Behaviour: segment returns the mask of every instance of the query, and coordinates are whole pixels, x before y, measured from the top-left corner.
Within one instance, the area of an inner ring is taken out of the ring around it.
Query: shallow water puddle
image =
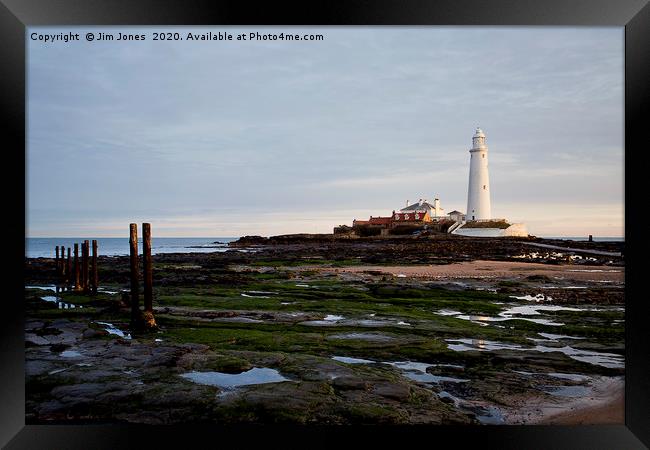
[[[113,334],[116,335],[125,339],[131,339],[131,337],[129,333],[125,333],[119,329],[117,328],[112,324],[107,322],[102,322],[98,321],[94,323],[106,326],[105,327],[105,332],[106,330],[109,334]]]
[[[427,368],[436,366],[455,367],[462,367],[462,366],[443,364],[433,364],[409,361],[398,361],[394,362],[386,361],[374,361],[348,357],[339,356],[335,356],[331,359],[338,361],[353,364],[384,364],[392,366],[402,371],[405,377],[415,381],[427,383],[451,382],[456,383],[469,382],[470,380],[444,376],[434,375],[427,372]]]
[[[509,350],[532,350],[532,348],[526,348],[517,344],[511,344],[485,340],[477,339],[447,339],[449,349],[460,352],[461,351],[486,351]]]
[[[585,375],[577,374],[555,373],[534,372],[518,371],[515,370],[512,372],[527,376],[544,376],[561,379],[564,379],[577,382],[584,382],[588,381],[592,379],[592,377]]]
[[[350,325],[355,325],[373,327],[383,326],[387,326],[391,324],[391,322],[387,321],[380,320],[366,319],[362,319],[360,320],[351,322]]]
[[[56,291],[56,285],[25,285],[25,288],[28,289],[32,289],[49,290]]]
[[[506,321],[516,319],[523,320],[535,323],[552,326],[561,326],[565,323],[555,322],[549,319],[523,317],[506,315],[503,311],[499,317],[490,316],[470,315],[465,315],[461,314],[454,317],[457,318],[470,321],[478,324],[482,326],[487,326],[489,322],[493,322]],[[502,313],[505,316],[501,316]]]
[[[290,380],[282,376],[277,370],[268,368],[253,368],[249,370],[238,374],[231,374],[219,372],[200,372],[194,371],[179,375],[180,376],[196,383],[201,384],[215,386],[228,389],[242,386],[272,383],[281,382]]]
[[[377,362],[369,360],[363,359],[350,357],[338,356],[333,356],[332,359],[337,361],[346,363],[351,364],[372,364]]]
[[[539,293],[541,294],[536,294],[535,296],[527,294],[528,295],[518,296],[509,296],[512,298],[529,301],[539,302],[542,301],[551,301],[552,297],[548,296],[544,296],[546,295]]]
[[[427,368],[435,366],[435,364],[431,364],[407,361],[403,362],[385,362],[403,371],[406,377],[412,380],[425,383],[431,383],[448,382],[459,383],[468,382],[471,380],[442,376],[434,375],[427,372]]]
[[[264,323],[264,321],[259,319],[256,319],[248,317],[241,316],[237,316],[235,317],[224,317],[216,319],[217,320],[223,322],[228,322],[249,323]]]
[[[491,322],[497,322],[517,319],[550,326],[563,326],[564,323],[554,321],[550,319],[539,318],[530,316],[542,315],[546,311],[552,312],[557,311],[591,311],[596,309],[570,307],[555,305],[550,305],[532,304],[530,305],[517,305],[509,307],[499,313],[498,316],[472,315],[463,314],[457,311],[447,310],[440,310],[436,312],[438,314],[457,318],[470,321],[478,324],[484,326]]]
[[[547,373],[546,375],[556,378],[563,379],[567,379],[572,381],[581,382],[586,381],[591,379],[591,377],[586,375],[575,374],[557,373]]]
[[[241,293],[240,295],[244,297],[255,298],[270,298],[270,296],[265,295],[261,295],[255,294],[251,295],[250,293]]]
[[[589,395],[592,391],[589,387],[585,386],[539,386],[538,389],[542,391],[551,395],[565,397],[584,397]]]
[[[507,309],[500,313],[499,315],[506,316],[511,316],[515,314],[524,315],[537,315],[542,314],[538,311],[583,311],[583,309],[578,308],[561,306],[557,305],[520,305],[518,306],[514,306]]]
[[[337,321],[342,320],[345,318],[342,316],[329,314],[325,316],[324,321],[332,321],[336,322]]]
[[[447,398],[448,398],[452,400],[455,407],[457,407],[461,404],[461,400],[445,391],[441,391],[437,393],[437,394],[440,399]]]
[[[480,408],[485,411],[481,415],[477,414],[476,417],[482,424],[489,425],[504,424],[505,420],[501,411],[497,407],[491,406],[484,408]]]
[[[72,350],[66,350],[60,353],[61,358],[62,357],[67,358],[73,358],[82,357],[82,355],[80,352]]]
[[[97,289],[99,293],[100,292],[113,295],[116,294],[121,293],[118,291],[109,290],[107,289],[102,287],[98,287]]]
[[[346,318],[343,316],[328,314],[321,320],[316,320],[300,322],[300,324],[304,325],[317,326],[327,326],[336,325],[336,323]]]
[[[542,345],[537,345],[534,347],[526,347],[516,344],[511,344],[486,340],[474,339],[448,339],[448,348],[455,351],[490,351],[507,350],[547,352],[560,352],[573,359],[595,365],[611,368],[620,368],[624,367],[624,357],[616,354],[576,349],[570,346],[556,347],[550,347]]]
[[[83,308],[83,306],[81,305],[77,305],[70,303],[68,303],[61,301],[59,297],[55,296],[42,296],[41,299],[48,302],[56,303],[59,310],[60,309],[66,309]]]
[[[351,326],[379,327],[395,325],[408,326],[412,324],[402,321],[396,322],[388,320],[366,319],[348,319],[343,316],[328,314],[323,319],[300,322],[301,325],[318,326],[346,325]]]
[[[390,341],[395,339],[394,337],[378,333],[356,333],[346,333],[331,335],[326,338],[329,339],[353,339],[373,341],[380,342]]]
[[[565,335],[561,335],[548,333],[544,333],[540,332],[539,335],[545,338],[550,340],[567,339],[572,339],[577,340],[586,339],[583,337],[577,337]]]

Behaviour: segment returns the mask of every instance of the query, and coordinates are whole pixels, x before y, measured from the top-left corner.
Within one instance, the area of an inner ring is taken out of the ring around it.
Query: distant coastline
[[[72,248],[75,242],[81,242],[86,239],[98,239],[99,254],[103,256],[121,256],[129,254],[128,237],[113,237],[107,238],[85,237],[67,238],[53,237],[26,237],[25,242],[25,257],[29,258],[48,257],[54,257],[55,247],[58,245]],[[241,238],[238,237],[162,237],[153,239],[152,254],[179,253],[198,253],[223,252],[231,248],[228,244]],[[553,240],[580,241],[588,241],[588,237],[544,236],[538,238]],[[625,237],[594,237],[594,242],[625,242]]]

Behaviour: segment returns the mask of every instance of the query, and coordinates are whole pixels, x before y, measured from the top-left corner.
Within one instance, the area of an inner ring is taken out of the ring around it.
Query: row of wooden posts
[[[56,273],[59,280],[56,284],[64,290],[71,290],[88,294],[96,294],[98,286],[97,253],[97,241],[92,239],[92,259],[89,250],[90,242],[86,240],[81,243],[81,259],[79,256],[79,244],[74,242],[74,260],[72,256],[71,248],[67,246],[67,257],[66,255],[66,246],[56,246],[55,250],[56,256]]]
[[[151,223],[142,223],[143,244],[144,302],[144,309],[140,310],[139,299],[139,282],[140,274],[139,270],[138,249],[137,224],[131,222],[129,243],[130,251],[130,289],[131,323],[132,328],[137,329],[146,328],[150,329],[156,327],[155,319],[153,315],[153,271],[151,249]],[[57,289],[60,288],[93,295],[97,293],[98,285],[97,254],[97,241],[92,239],[92,258],[90,257],[89,240],[84,240],[81,245],[81,258],[79,258],[79,244],[74,242],[74,259],[72,259],[71,247],[67,247],[67,257],[65,246],[56,246],[56,271],[60,281],[57,285]]]

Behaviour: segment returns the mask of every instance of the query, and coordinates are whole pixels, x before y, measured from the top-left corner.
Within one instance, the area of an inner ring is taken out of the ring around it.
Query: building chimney
[[[409,201],[407,198],[406,203],[407,208],[408,207],[410,202]]]

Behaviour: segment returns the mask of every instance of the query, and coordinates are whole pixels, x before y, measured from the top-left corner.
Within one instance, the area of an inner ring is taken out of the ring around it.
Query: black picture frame
[[[3,177],[6,214],[5,225],[11,245],[1,252],[9,264],[3,277],[5,281],[0,347],[1,364],[4,382],[0,384],[0,443],[8,449],[31,448],[99,448],[225,446],[234,438],[237,447],[249,447],[255,443],[292,447],[332,446],[346,444],[351,432],[366,445],[423,445],[421,439],[433,446],[447,440],[449,445],[478,445],[489,448],[589,449],[646,448],[650,445],[650,354],[648,349],[647,302],[642,290],[645,271],[641,249],[648,226],[641,219],[644,202],[634,202],[635,191],[642,188],[650,150],[650,135],[641,119],[649,113],[650,68],[650,7],[647,0],[489,0],[399,0],[324,0],[304,2],[298,5],[270,2],[253,5],[243,1],[169,0],[119,1],[83,0],[0,0],[0,50],[2,54],[1,99],[6,156],[12,156]],[[25,425],[23,267],[25,254],[18,235],[25,234],[25,197],[20,188],[25,186],[26,98],[25,93],[26,27],[40,25],[417,25],[613,26],[625,28],[625,203],[625,207],[626,338],[625,425],[600,426],[352,427],[287,427],[269,426],[243,427],[101,425]]]

